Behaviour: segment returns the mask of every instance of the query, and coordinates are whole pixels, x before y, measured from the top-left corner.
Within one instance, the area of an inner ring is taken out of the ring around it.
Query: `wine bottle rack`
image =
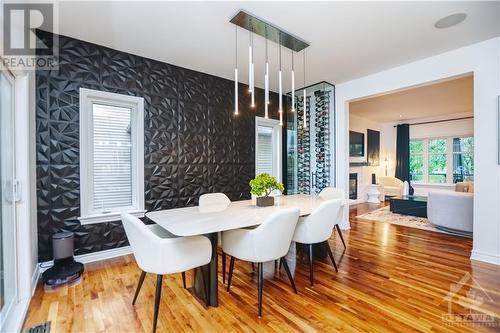
[[[307,96],[304,106],[304,97],[297,98],[297,164],[298,168],[297,177],[297,187],[298,193],[305,194],[310,194],[311,184],[311,177],[310,164],[311,160],[310,141],[310,128],[309,124],[310,120],[310,104],[311,100],[310,96]],[[304,126],[304,117],[306,117],[306,126]]]
[[[314,145],[315,157],[315,173],[313,185],[313,191],[318,194],[324,188],[330,185],[330,138],[329,133],[330,129],[329,118],[330,95],[329,91],[318,90],[314,92],[315,102],[315,141]]]

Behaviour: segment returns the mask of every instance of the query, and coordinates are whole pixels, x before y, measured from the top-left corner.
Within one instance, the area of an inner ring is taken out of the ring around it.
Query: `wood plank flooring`
[[[335,234],[330,241],[340,270],[336,274],[330,261],[315,261],[315,286],[309,287],[308,266],[305,258],[297,258],[291,250],[288,259],[299,293],[294,295],[283,270],[277,275],[271,262],[265,266],[263,317],[259,319],[257,315],[257,277],[247,262],[236,262],[231,291],[226,293],[220,276],[219,283],[220,307],[206,308],[192,298],[189,292],[183,288],[180,274],[164,277],[158,327],[158,332],[407,332],[500,332],[500,267],[469,261],[472,240],[384,223],[358,220],[356,216],[379,206],[362,204],[350,208],[351,229],[343,233],[348,247],[346,251]],[[31,303],[23,329],[50,320],[52,324],[52,332],[151,332],[152,324],[155,278],[152,274],[147,276],[135,307],[131,302],[140,271],[131,255],[87,265],[82,281],[76,285],[62,288],[55,292],[44,292],[43,286],[39,284]],[[446,322],[449,306],[452,314],[468,314],[464,322]],[[451,299],[450,305],[445,298],[453,285],[460,282],[464,284]],[[494,321],[475,324],[467,319],[478,314],[488,315],[481,319]],[[188,286],[192,275],[188,272]]]

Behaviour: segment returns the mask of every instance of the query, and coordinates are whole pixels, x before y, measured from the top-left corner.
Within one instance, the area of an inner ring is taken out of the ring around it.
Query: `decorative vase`
[[[256,205],[260,207],[264,207],[273,206],[274,204],[274,197],[270,196],[266,196],[262,197],[257,197],[256,200]]]

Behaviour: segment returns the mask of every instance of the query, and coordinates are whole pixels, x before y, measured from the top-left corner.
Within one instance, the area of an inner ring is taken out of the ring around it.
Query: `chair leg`
[[[225,284],[226,278],[226,255],[223,251],[221,256],[222,258],[222,270],[223,280],[223,284]]]
[[[280,259],[280,265],[283,264],[283,268],[284,267],[289,280],[295,293],[297,293],[297,290],[294,281],[293,277],[291,274],[289,267],[285,258],[284,257]]]
[[[162,284],[163,276],[159,274],[157,275],[156,290],[154,308],[153,328],[153,333],[156,332],[157,322],[159,309],[161,293]]]
[[[255,270],[255,266],[253,262],[251,263],[252,271],[253,273]]]
[[[344,248],[346,248],[346,246],[341,230],[338,224],[337,225],[336,223],[335,228],[337,231],[340,237],[343,244]]]
[[[183,285],[184,289],[188,288],[186,286],[186,277],[185,272],[183,272],[181,273],[182,277]]]
[[[309,265],[310,281],[310,285],[313,286],[314,282],[314,273],[313,260],[314,262],[313,253],[313,245],[311,244],[309,244],[309,249],[308,253],[309,259]]]
[[[210,303],[210,296],[208,290],[208,286],[206,282],[205,275],[203,271],[203,267],[200,267],[202,283],[204,288],[205,298],[207,308],[208,307]]]
[[[338,268],[335,261],[332,251],[329,245],[328,241],[327,240],[326,245],[327,251],[330,258],[334,266],[336,272],[338,272]]]
[[[278,271],[278,260],[274,260],[274,273],[276,274]]]
[[[227,287],[227,291],[229,292],[231,284],[234,267],[234,263],[235,259],[234,257],[231,257],[230,262],[229,271]]]
[[[258,263],[258,316],[261,317],[262,317],[262,300],[263,280],[263,263]]]
[[[142,271],[136,289],[132,303],[132,305],[135,305],[136,300],[138,296],[139,292],[141,288],[146,275],[146,272],[144,271]]]

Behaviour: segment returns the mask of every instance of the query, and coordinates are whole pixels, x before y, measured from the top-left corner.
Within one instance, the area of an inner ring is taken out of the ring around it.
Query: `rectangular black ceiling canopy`
[[[240,10],[230,21],[232,23],[245,29],[253,32],[276,43],[281,45],[297,52],[302,50],[309,46],[309,44],[303,40],[255,16],[244,11]]]

